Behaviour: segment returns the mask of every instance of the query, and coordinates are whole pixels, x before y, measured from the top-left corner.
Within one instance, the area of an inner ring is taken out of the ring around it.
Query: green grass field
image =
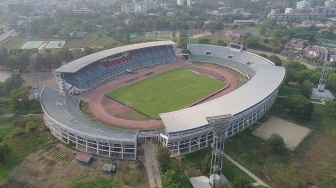
[[[115,90],[108,93],[107,96],[132,107],[137,110],[146,114],[154,118],[159,118],[159,113],[162,113],[181,109],[217,91],[226,86],[226,83],[204,76],[196,74],[188,70],[182,69],[174,69],[149,78]]]
[[[149,32],[147,33],[147,37],[148,39],[157,40],[169,40],[173,37],[172,36],[170,31],[152,31],[154,32]]]

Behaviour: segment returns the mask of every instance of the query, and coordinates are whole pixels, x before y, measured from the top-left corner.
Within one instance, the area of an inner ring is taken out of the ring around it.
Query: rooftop
[[[132,50],[150,47],[157,46],[168,45],[172,45],[176,44],[172,41],[154,41],[156,42],[151,42],[141,43],[130,45],[118,47],[102,51],[82,57],[60,67],[53,72],[60,73],[74,73],[78,71],[88,65],[109,56],[124,52],[130,51]]]

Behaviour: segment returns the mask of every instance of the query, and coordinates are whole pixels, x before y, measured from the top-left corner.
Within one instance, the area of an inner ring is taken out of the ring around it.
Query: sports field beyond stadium
[[[154,31],[150,32],[147,32],[147,39],[158,40],[170,40],[172,39],[172,35],[171,31]]]
[[[159,113],[168,112],[184,108],[213,93],[225,87],[226,83],[201,75],[192,72],[192,71],[184,69],[174,69],[149,78],[115,90],[108,93],[107,96],[125,104],[137,110],[154,118],[159,118]]]

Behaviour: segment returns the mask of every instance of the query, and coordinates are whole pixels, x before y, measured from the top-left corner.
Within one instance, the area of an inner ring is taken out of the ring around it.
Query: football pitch
[[[169,31],[154,31],[150,32],[147,32],[147,37],[148,39],[157,40],[169,40],[173,37],[171,37],[171,32]]]
[[[168,71],[140,81],[115,90],[108,93],[107,96],[113,99],[132,107],[137,110],[154,118],[159,119],[159,113],[169,112],[184,108],[217,91],[226,86],[226,83],[201,75],[195,73],[189,70],[183,69],[174,69],[169,71]]]

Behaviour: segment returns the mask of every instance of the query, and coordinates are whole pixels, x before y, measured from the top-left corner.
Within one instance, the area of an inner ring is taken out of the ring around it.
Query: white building
[[[286,8],[285,10],[285,14],[294,14],[295,13],[295,9],[291,8]]]
[[[191,7],[192,3],[192,0],[187,0],[187,6],[190,7]]]
[[[185,0],[177,0],[177,5],[183,6],[185,4]]]
[[[127,13],[142,14],[150,10],[156,10],[157,8],[157,2],[155,1],[142,1],[140,2],[128,4],[123,4],[121,7],[121,12]]]
[[[299,2],[296,2],[296,9],[306,9],[311,8],[311,2],[308,0],[303,0]]]
[[[333,0],[326,0],[325,3],[325,7],[330,8],[336,8],[336,2]]]

